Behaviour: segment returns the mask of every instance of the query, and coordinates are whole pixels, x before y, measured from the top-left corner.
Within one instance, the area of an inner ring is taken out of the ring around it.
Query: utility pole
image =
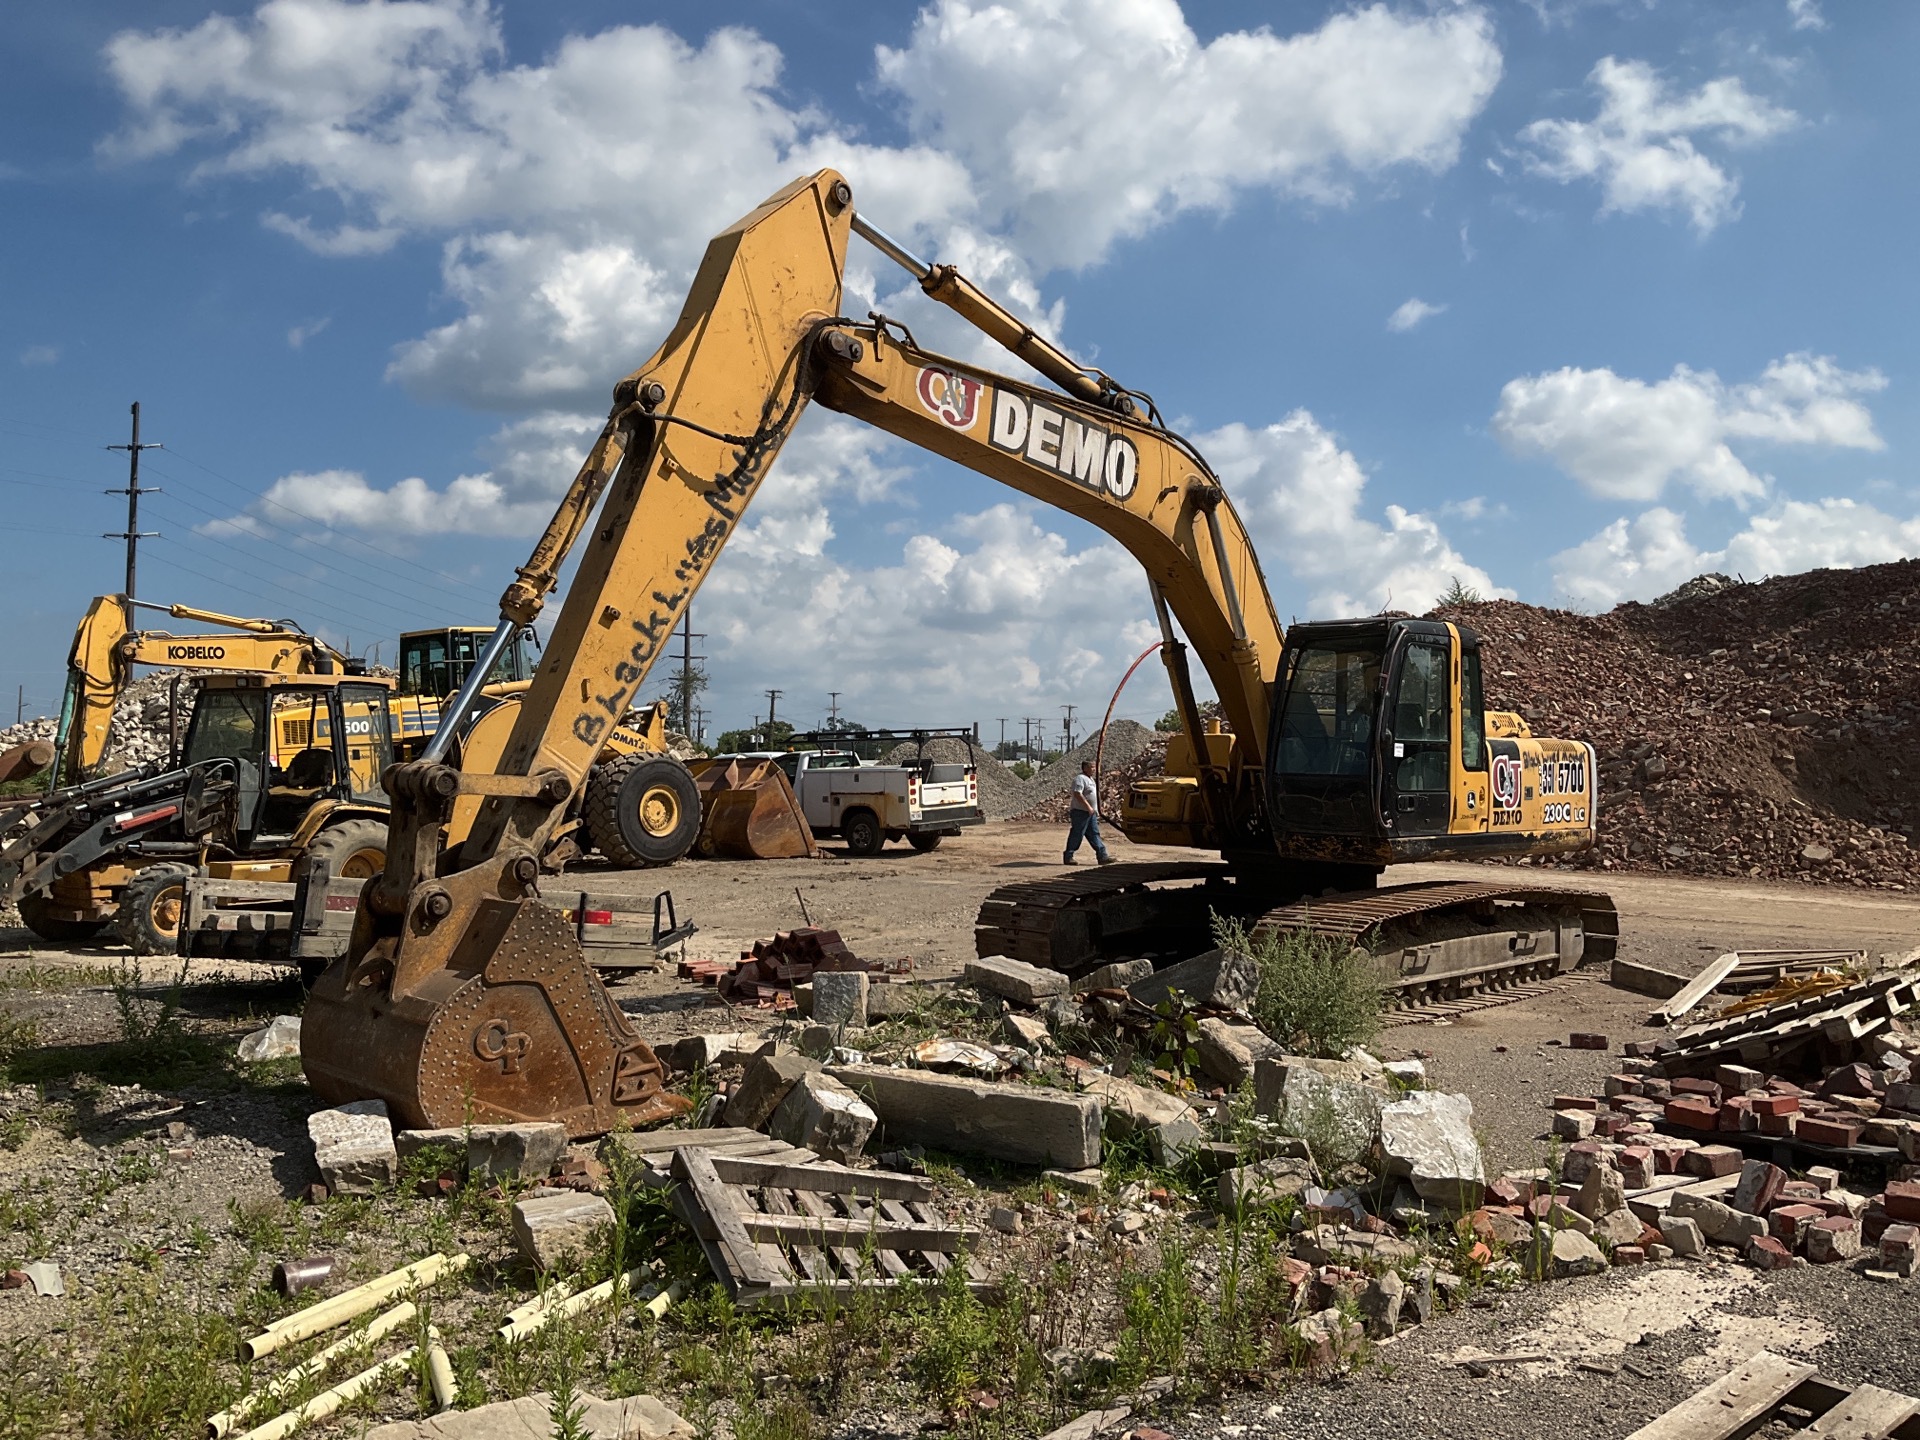
[[[1065,751],[1070,752],[1073,748],[1073,712],[1076,706],[1072,705],[1065,705],[1060,707],[1066,712],[1063,727],[1065,739]]]
[[[769,699],[769,711],[767,719],[767,742],[770,746],[773,742],[773,727],[775,720],[775,711],[777,700],[784,692],[777,689],[770,689],[765,692]]]
[[[18,691],[16,713],[16,724],[22,723],[24,716],[24,685],[20,684]]]
[[[999,750],[1003,750],[1006,742],[1006,729],[1007,717],[996,717],[1000,726],[1000,733],[999,746],[996,752],[997,758]]]
[[[691,600],[683,613],[682,640],[682,664],[679,678],[680,726],[682,733],[692,738],[695,694],[693,662],[705,656],[695,656],[692,650],[693,639],[705,637],[691,632]]]
[[[838,729],[839,714],[837,701],[838,695],[844,692],[830,691],[829,729]]]
[[[129,444],[106,446],[111,450],[126,450],[130,457],[129,485],[123,489],[110,489],[102,493],[125,494],[128,498],[128,517],[126,530],[122,532],[103,532],[103,538],[121,538],[126,544],[125,595],[131,600],[136,594],[137,541],[141,538],[159,538],[158,532],[139,532],[138,527],[138,498],[145,493],[159,493],[160,487],[140,487],[138,474],[140,452],[148,448],[165,448],[157,442],[141,443],[140,438],[140,403],[134,402],[131,407],[131,438]]]

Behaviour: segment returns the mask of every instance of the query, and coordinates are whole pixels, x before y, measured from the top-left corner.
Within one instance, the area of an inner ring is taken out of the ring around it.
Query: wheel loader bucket
[[[745,859],[818,858],[819,850],[793,790],[783,770],[772,761],[750,762],[735,761],[708,767],[695,778],[702,798],[702,829],[698,848],[703,855]]]

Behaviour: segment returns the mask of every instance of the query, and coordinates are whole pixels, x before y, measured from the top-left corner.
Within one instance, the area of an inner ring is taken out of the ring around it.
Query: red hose
[[[1162,642],[1157,642],[1141,653],[1128,669],[1116,688],[1105,713],[1096,747],[1095,771],[1101,782],[1105,782],[1102,762],[1106,730],[1121,692],[1141,664],[1150,656],[1164,648]],[[1117,825],[1119,817],[1109,816],[1113,820]],[[1103,787],[1101,793],[1104,799],[1105,792]]]

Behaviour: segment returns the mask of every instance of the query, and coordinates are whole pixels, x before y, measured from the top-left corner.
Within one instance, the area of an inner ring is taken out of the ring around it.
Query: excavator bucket
[[[819,850],[798,800],[782,768],[770,761],[752,762],[734,761],[707,767],[695,780],[702,798],[702,829],[697,848],[703,855],[745,859],[817,858]]]
[[[687,1099],[664,1090],[665,1070],[587,964],[573,926],[561,912],[535,899],[488,898],[443,964],[407,983],[380,960],[357,966],[348,958],[335,963],[313,988],[302,1021],[302,1061],[315,1094],[330,1104],[373,1098],[385,1101],[397,1128],[446,1128],[478,1123],[558,1121],[576,1138],[660,1122],[690,1109]]]

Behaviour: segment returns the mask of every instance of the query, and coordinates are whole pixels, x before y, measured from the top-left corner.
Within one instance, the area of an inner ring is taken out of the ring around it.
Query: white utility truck
[[[933,851],[945,837],[958,835],[964,827],[983,823],[985,817],[979,806],[976,773],[973,765],[925,761],[904,765],[864,764],[855,753],[843,751],[799,751],[775,757],[791,782],[807,821],[816,836],[839,836],[854,855],[870,856],[879,853],[887,841],[904,838],[919,852]]]

